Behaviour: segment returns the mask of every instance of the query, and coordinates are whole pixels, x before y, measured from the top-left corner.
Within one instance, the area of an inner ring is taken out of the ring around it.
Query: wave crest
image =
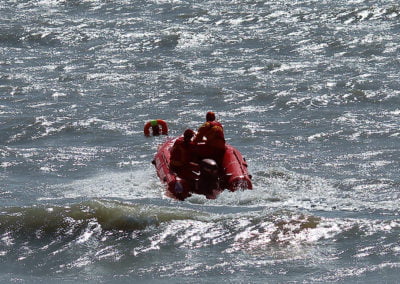
[[[174,209],[147,205],[127,204],[118,202],[93,200],[67,206],[45,206],[15,207],[3,209],[0,215],[0,226],[2,233],[9,231],[22,235],[29,234],[39,231],[43,233],[57,233],[70,232],[72,230],[85,228],[91,222],[95,221],[105,230],[120,230],[127,231],[144,229],[149,226],[159,225],[164,222],[179,220],[205,218],[206,214],[190,210]]]

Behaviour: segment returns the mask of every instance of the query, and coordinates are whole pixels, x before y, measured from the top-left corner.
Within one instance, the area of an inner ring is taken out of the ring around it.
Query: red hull
[[[177,138],[172,139],[168,139],[164,144],[160,145],[153,161],[156,168],[157,174],[160,179],[166,186],[167,192],[166,191],[167,196],[177,199],[183,200],[191,195],[192,193],[203,194],[210,199],[215,199],[225,188],[233,192],[239,189],[252,189],[251,175],[249,173],[247,169],[247,163],[238,150],[232,146],[227,144],[225,153],[222,164],[223,172],[219,177],[220,181],[220,189],[212,192],[202,192],[193,188],[193,181],[184,180],[176,176],[169,168],[170,158],[170,150]]]

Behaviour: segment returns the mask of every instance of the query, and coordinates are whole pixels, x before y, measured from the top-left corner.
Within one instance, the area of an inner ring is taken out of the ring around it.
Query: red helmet
[[[211,112],[207,112],[206,117],[206,121],[214,121],[215,119],[215,113],[210,111]]]

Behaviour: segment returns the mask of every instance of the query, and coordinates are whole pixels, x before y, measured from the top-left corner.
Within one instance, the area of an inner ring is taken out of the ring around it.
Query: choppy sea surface
[[[398,1],[338,0],[279,0],[205,1],[162,0],[156,1],[98,0],[1,0],[0,9],[0,282],[5,283],[285,283],[397,283],[400,273],[399,208],[400,186],[400,5]],[[143,125],[151,119],[163,119],[169,123],[171,137],[179,135],[187,128],[198,128],[208,110],[215,111],[229,143],[239,149],[246,158],[253,178],[254,191],[223,192],[216,201],[194,196],[182,202],[168,199],[150,161],[165,137],[143,137]]]

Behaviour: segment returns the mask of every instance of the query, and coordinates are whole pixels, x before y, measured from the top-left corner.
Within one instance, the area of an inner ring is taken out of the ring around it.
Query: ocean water
[[[0,0],[0,283],[244,283],[398,283],[400,272],[399,210],[400,184],[400,3],[388,0],[277,0],[205,1],[163,0]],[[224,126],[227,141],[240,150],[247,160],[253,179],[254,190],[222,193],[215,201],[196,195],[182,202],[168,199],[150,161],[165,137],[143,137],[143,125],[152,118],[168,121],[171,136],[178,136],[187,128],[197,129],[210,109]]]

